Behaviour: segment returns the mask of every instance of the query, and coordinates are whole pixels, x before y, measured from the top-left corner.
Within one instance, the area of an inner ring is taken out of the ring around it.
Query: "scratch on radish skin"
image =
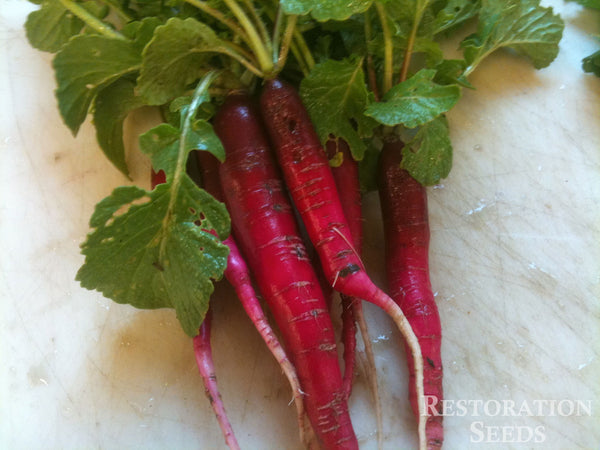
[[[332,284],[332,288],[336,289],[335,288],[336,284],[340,275],[340,271],[337,272]]]
[[[352,244],[346,237],[338,228],[334,226],[332,229],[335,232],[347,243],[350,248],[354,253],[361,263],[362,266],[362,260],[360,256]]]
[[[323,309],[315,309],[313,310],[296,316],[289,322],[291,323],[304,321],[314,319],[323,314],[327,314],[328,312],[327,310]]]

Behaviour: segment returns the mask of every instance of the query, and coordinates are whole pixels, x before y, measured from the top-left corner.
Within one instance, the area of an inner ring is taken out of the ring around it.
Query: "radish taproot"
[[[214,128],[225,149],[226,159],[220,166],[221,183],[226,203],[231,216],[233,234],[245,256],[261,292],[274,316],[280,330],[289,355],[297,371],[305,397],[305,408],[317,436],[326,449],[357,449],[358,445],[351,422],[343,389],[333,327],[319,282],[301,240],[293,211],[285,192],[284,185],[274,161],[258,110],[248,95],[229,95],[214,118]]]
[[[196,336],[193,339],[193,345],[196,362],[205,388],[205,392],[220,427],[227,446],[232,450],[239,450],[240,448],[228,417],[218,388],[212,351],[211,340],[211,318],[212,314],[209,308]],[[166,182],[166,175],[164,171],[157,171],[151,170],[151,188],[153,189],[158,185]]]
[[[311,445],[312,430],[309,423],[305,423],[305,414],[301,386],[295,369],[271,327],[256,295],[252,282],[250,271],[233,237],[229,236],[224,242],[229,248],[228,264],[224,274],[226,278],[233,287],[244,309],[270,351],[277,361],[285,375],[292,389],[294,401],[297,410],[300,438],[307,448]],[[199,151],[196,153],[204,188],[219,201],[224,201],[219,175],[219,162],[211,153]]]
[[[217,384],[210,337],[211,329],[211,320],[212,313],[210,308],[199,330],[199,334],[193,338],[193,344],[195,356],[198,368],[204,383],[206,395],[212,407],[228,447],[232,450],[239,450],[240,448],[226,413]]]
[[[406,318],[397,304],[370,279],[356,250],[352,244],[352,235],[345,217],[327,157],[298,93],[292,86],[278,79],[266,81],[261,94],[261,109],[268,132],[291,196],[303,220],[310,238],[320,258],[325,276],[333,288],[345,295],[364,299],[380,307],[392,318],[402,334],[410,351],[410,357],[414,359],[417,398],[423,399],[423,362],[418,341]],[[424,404],[420,400],[418,407],[420,413],[418,423],[419,447],[425,449],[425,415]]]
[[[386,271],[391,295],[403,310],[419,341],[424,360],[424,394],[438,407],[437,414],[428,415],[426,430],[428,449],[437,449],[442,446],[443,438],[442,415],[441,407],[443,398],[441,348],[441,323],[430,282],[428,257],[430,236],[426,188],[413,178],[400,165],[402,157],[402,141],[394,140],[384,144],[380,157],[379,192],[384,226],[386,257]],[[414,414],[418,414],[414,366],[409,358],[410,386],[409,395]]]
[[[366,378],[372,392],[376,417],[378,441],[379,446],[382,447],[383,431],[383,416],[380,399],[374,353],[361,299],[341,295],[342,307],[342,341],[344,345],[344,359],[345,365],[344,384],[347,395],[351,395],[352,387],[352,380],[356,356],[356,325],[358,325],[364,346]],[[362,253],[363,231],[362,196],[360,185],[358,163],[353,157],[346,141],[340,138],[330,138],[326,143],[325,148],[328,159],[338,162],[332,166],[332,173],[338,193],[343,193],[340,197],[340,202],[350,229],[353,246],[359,255]]]

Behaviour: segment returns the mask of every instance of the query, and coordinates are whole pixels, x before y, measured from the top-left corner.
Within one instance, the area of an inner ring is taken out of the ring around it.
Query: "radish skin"
[[[343,211],[327,157],[299,96],[291,85],[276,79],[266,82],[261,95],[261,111],[288,188],[305,225],[309,236],[319,255],[326,278],[334,289],[347,296],[360,298],[379,306],[392,318],[404,337],[414,361],[417,398],[423,400],[423,361],[418,341],[410,325],[400,308],[388,295],[375,285],[367,274],[356,250],[353,246],[351,233]],[[426,449],[425,428],[426,413],[423,401],[418,401],[419,416],[418,425],[419,448]]]
[[[384,144],[380,159],[380,186],[379,190],[385,235],[386,261],[387,276],[391,295],[401,307],[417,336],[424,359],[424,394],[436,401],[438,414],[429,415],[426,426],[427,444],[429,450],[440,449],[443,441],[443,431],[441,406],[443,397],[441,348],[441,323],[431,286],[428,260],[430,233],[429,228],[426,189],[405,170],[400,167],[403,145],[401,141],[392,141]],[[409,359],[410,384],[409,397],[414,413],[418,414],[414,367]]]
[[[220,178],[226,203],[231,216],[233,234],[245,256],[262,294],[270,308],[281,332],[288,352],[297,371],[305,397],[305,409],[322,446],[328,449],[358,449],[358,444],[351,423],[346,400],[343,392],[341,371],[338,364],[334,330],[318,280],[301,239],[292,209],[271,153],[258,110],[246,95],[230,95],[214,117],[214,128],[226,151],[226,161],[220,165]]]

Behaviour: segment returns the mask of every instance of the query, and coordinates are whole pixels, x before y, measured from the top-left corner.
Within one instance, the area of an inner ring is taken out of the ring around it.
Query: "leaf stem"
[[[186,173],[186,168],[188,155],[187,144],[187,138],[195,115],[205,96],[211,84],[220,73],[217,71],[211,71],[206,74],[198,84],[193,94],[191,102],[188,107],[182,122],[181,127],[176,165],[171,183],[171,193],[166,215],[164,220],[167,221],[172,219],[176,200],[177,202],[178,193],[183,177]],[[165,225],[164,229],[169,229]],[[162,240],[163,244],[167,240]]]
[[[267,50],[256,29],[236,0],[223,0],[226,5],[237,18],[242,28],[246,33],[249,39],[248,44],[254,52],[258,61],[260,68],[265,74],[271,72],[273,68],[273,63]]]
[[[282,69],[285,63],[288,54],[290,49],[290,45],[294,34],[295,27],[297,20],[297,15],[290,15],[287,19],[286,27],[284,33],[279,54],[276,65],[278,70]]]
[[[304,38],[299,30],[294,26],[294,40],[296,41],[299,51],[302,55],[307,66],[310,70],[315,65],[315,61],[309,48]]]
[[[289,44],[290,50],[296,59],[299,65],[301,70],[305,76],[309,73],[311,68],[316,64],[311,52],[298,27],[297,20],[293,28],[293,38]],[[276,62],[279,58],[277,52],[280,51],[278,43],[280,38],[281,23],[286,15],[280,7],[278,0],[268,3],[263,3],[266,13],[274,23],[273,40],[273,61]],[[278,66],[278,71],[282,68]]]
[[[422,2],[417,2],[414,22],[407,42],[407,46],[400,74],[400,83],[406,80],[408,75],[408,71],[410,64],[415,43],[418,29],[422,19],[425,10],[428,4],[428,0]]]
[[[131,16],[119,5],[117,1],[113,0],[103,0],[104,3],[114,10],[116,14],[122,18],[125,22],[130,22],[134,20],[132,16]]]
[[[299,65],[299,67],[305,77],[309,75],[310,69],[307,64],[300,51],[298,48],[297,43],[296,41],[292,41],[290,47],[291,53],[293,54],[297,61]]]
[[[272,38],[272,58],[274,62],[278,60],[279,45],[281,25],[284,17],[283,11],[281,7],[278,7],[274,22]]]
[[[224,54],[231,57],[237,61],[243,66],[255,75],[262,78],[264,74],[261,70],[254,65],[252,61],[246,58],[238,52],[237,46],[230,44],[222,47],[220,53]]]
[[[374,96],[375,101],[378,102],[380,99],[379,91],[377,83],[377,79],[372,52],[370,50],[370,46],[369,44],[372,38],[372,29],[370,9],[364,12],[364,22],[366,53],[367,53],[366,62],[367,73],[369,86]]]
[[[84,22],[88,26],[102,35],[111,38],[123,40],[126,40],[125,36],[112,28],[107,24],[93,15],[79,4],[78,4],[71,0],[59,0],[64,7]]]
[[[245,42],[249,44],[249,39],[247,35],[243,29],[239,27],[236,23],[229,19],[220,11],[212,7],[202,0],[184,0],[189,4],[197,8],[208,15],[212,17],[224,25],[231,30],[234,34],[238,36]]]
[[[267,50],[270,51],[272,50],[272,45],[271,40],[264,22],[259,15],[253,5],[251,0],[243,0],[246,6],[249,11],[251,16],[258,27],[259,32],[262,38],[262,40],[265,44]]]
[[[392,37],[384,6],[380,3],[376,1],[376,8],[382,27],[384,42],[384,67],[383,90],[383,95],[392,88],[393,82],[393,48]]]
[[[416,34],[418,26],[416,20],[414,24],[412,29],[407,43],[407,47],[405,52],[405,56],[402,65],[400,75],[400,82],[404,82],[407,78],[409,65],[410,65],[412,55],[412,51],[414,47],[414,43],[416,39]]]

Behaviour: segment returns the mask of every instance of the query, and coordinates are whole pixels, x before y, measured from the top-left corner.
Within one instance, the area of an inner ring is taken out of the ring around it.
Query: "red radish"
[[[361,196],[358,175],[358,166],[352,157],[345,141],[341,139],[330,139],[326,145],[327,157],[331,159],[341,154],[342,160],[339,166],[332,167],[332,172],[338,192],[344,192],[340,199],[343,210],[349,225],[354,248],[360,254],[362,243],[362,215]],[[361,301],[342,295],[342,341],[344,345],[343,357],[345,366],[344,375],[344,385],[346,394],[350,396],[352,389],[356,355],[356,323],[355,310],[362,307]]]
[[[386,264],[388,280],[391,295],[400,305],[418,338],[424,360],[424,393],[441,407],[443,395],[442,379],[441,342],[441,328],[440,319],[430,283],[428,258],[430,234],[429,229],[426,189],[407,172],[400,167],[403,143],[399,141],[385,143],[380,158],[380,195],[386,243]],[[443,443],[442,411],[438,410],[439,414],[428,416],[426,431],[429,449],[439,449]],[[418,414],[414,367],[409,359],[410,383],[410,400],[414,413]]]
[[[261,110],[289,190],[304,223],[311,241],[315,247],[321,261],[325,276],[331,285],[342,294],[363,299],[381,307],[395,322],[405,339],[414,359],[417,391],[417,397],[423,399],[423,362],[418,341],[402,311],[392,299],[374,284],[366,272],[359,256],[352,244],[352,235],[343,211],[327,157],[299,96],[292,86],[279,80],[269,80],[265,84],[261,97]],[[418,426],[420,447],[425,448],[425,413],[423,402],[418,402],[420,419]]]
[[[226,161],[220,166],[221,184],[232,222],[233,234],[245,256],[262,294],[270,308],[281,332],[287,349],[297,371],[305,397],[305,408],[317,436],[326,449],[357,449],[358,445],[352,426],[342,386],[342,377],[338,363],[334,331],[322,291],[301,239],[292,209],[271,153],[258,111],[248,96],[230,95],[214,117],[214,128],[226,150]]]
[[[383,432],[382,428],[383,416],[379,395],[374,354],[362,306],[362,300],[342,295],[342,339],[344,343],[344,359],[345,363],[344,382],[346,393],[350,396],[356,355],[356,324],[358,323],[364,346],[366,358],[366,376],[372,391],[375,405],[378,435],[378,445],[382,447]],[[362,200],[360,188],[358,163],[353,157],[346,141],[340,138],[336,139],[331,138],[327,141],[325,149],[330,160],[341,156],[341,163],[332,167],[332,172],[338,192],[343,194],[339,198],[350,229],[355,250],[360,254],[362,250],[363,231]]]
[[[240,448],[226,414],[217,384],[210,340],[211,324],[211,312],[210,308],[199,330],[199,334],[193,339],[194,350],[198,368],[205,386],[205,392],[213,409],[221,429],[227,445],[231,450],[235,450]]]
[[[205,387],[205,391],[220,427],[227,445],[232,450],[239,450],[240,448],[225,410],[224,405],[219,392],[216,379],[214,363],[212,355],[210,336],[211,324],[211,311],[209,309],[201,326],[200,326],[198,335],[193,338],[193,346],[198,368]],[[151,186],[153,190],[157,184],[161,184],[166,182],[166,174],[162,171],[157,172],[151,171]]]
[[[302,394],[300,384],[295,369],[272,329],[257,298],[252,284],[250,272],[232,236],[229,236],[223,243],[228,246],[230,250],[227,267],[224,273],[225,277],[234,288],[239,299],[246,312],[269,349],[281,367],[291,386],[297,411],[301,441],[309,447],[311,431],[306,428],[310,425],[305,423],[305,414]],[[203,151],[196,152],[201,171],[203,187],[219,201],[224,201],[219,176],[219,161],[210,153]]]

